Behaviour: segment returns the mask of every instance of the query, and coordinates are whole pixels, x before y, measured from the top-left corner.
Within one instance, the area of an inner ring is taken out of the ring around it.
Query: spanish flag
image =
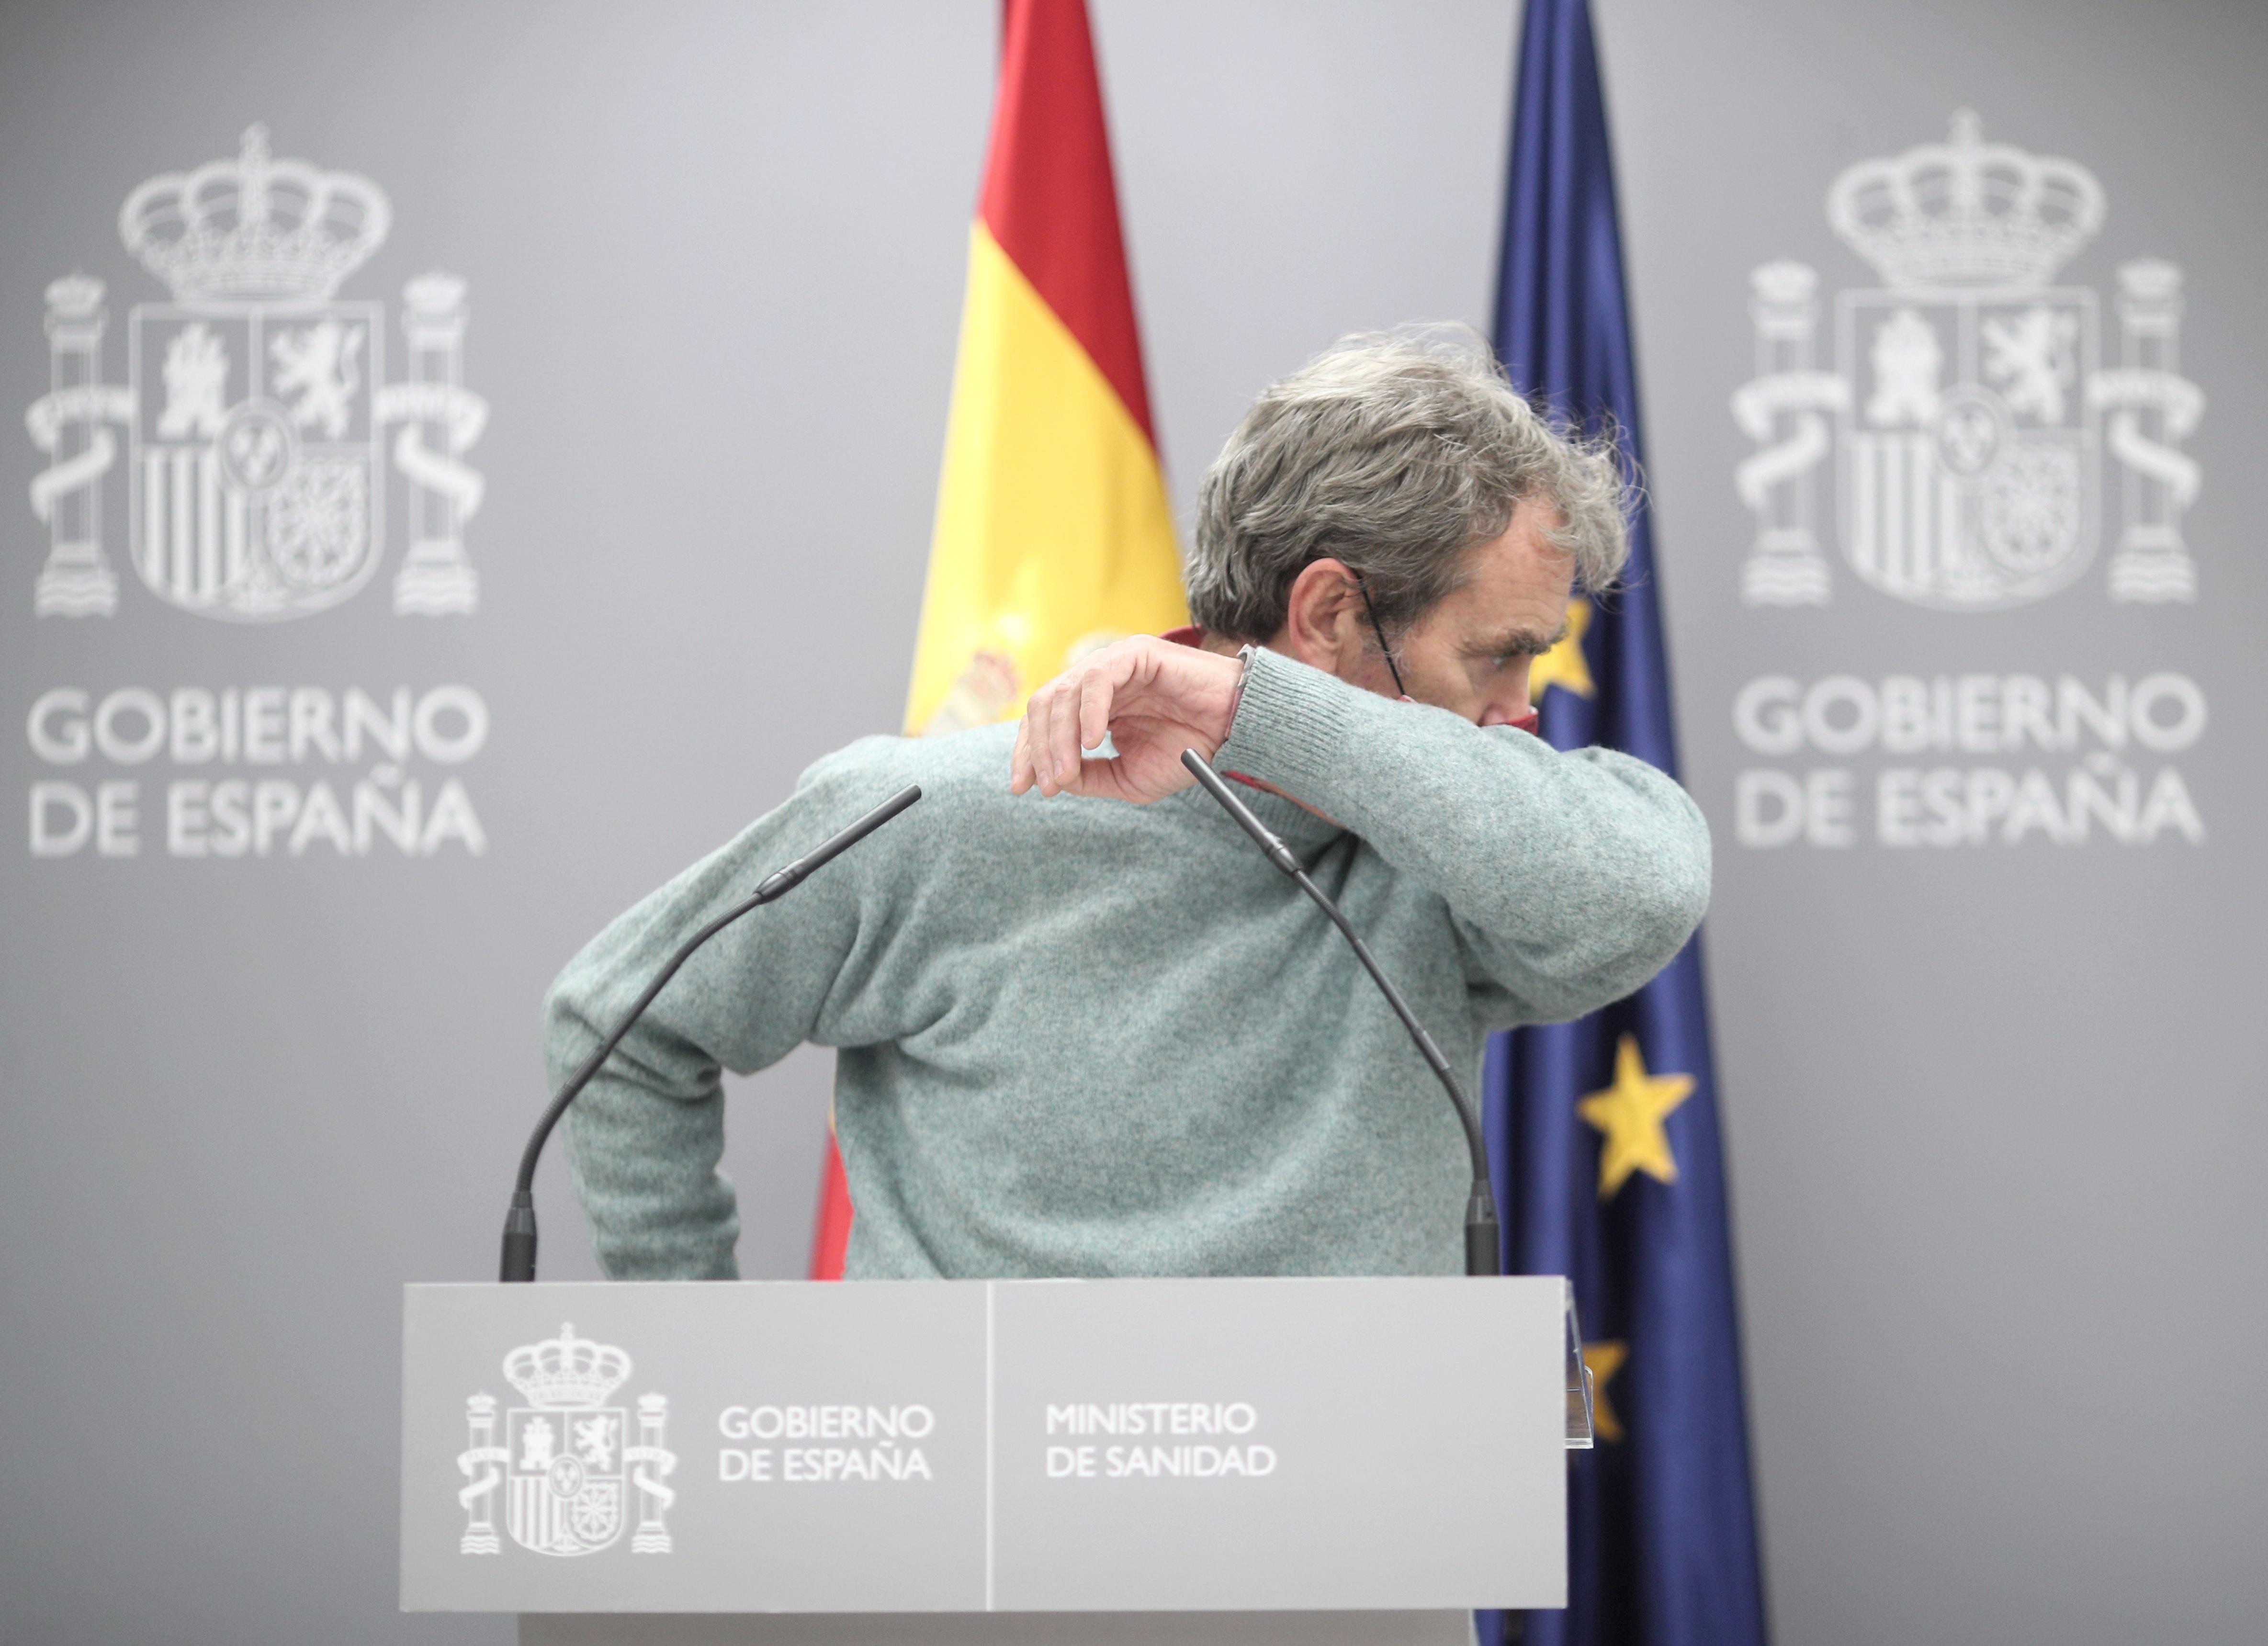
[[[1158,633],[1186,621],[1175,539],[1152,430],[1094,49],[1084,0],[1005,0],[1002,64],[983,191],[971,231],[968,279],[932,546],[906,716],[909,734],[933,736],[1015,716],[1030,692],[1087,651],[1131,634]],[[839,1278],[852,1216],[839,1155],[830,1145],[813,1253],[814,1278]]]

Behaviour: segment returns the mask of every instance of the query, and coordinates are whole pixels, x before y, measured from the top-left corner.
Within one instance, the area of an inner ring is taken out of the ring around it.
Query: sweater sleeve
[[[1444,709],[1389,700],[1264,650],[1256,654],[1218,768],[1258,779],[1328,814],[1446,903],[1466,952],[1468,975],[1488,1026],[1572,1018],[1631,994],[1669,962],[1697,926],[1708,901],[1712,863],[1707,827],[1697,807],[1673,779],[1646,763],[1609,750],[1557,751],[1540,738],[1511,727],[1479,727]]]
[[[873,946],[890,853],[878,841],[842,856],[780,900],[740,917],[691,956],[570,1109],[566,1124],[574,1182],[592,1226],[601,1267],[611,1279],[733,1279],[739,1219],[733,1187],[718,1169],[725,1138],[720,1069],[747,1073],[775,1062],[815,1032],[855,974],[854,957]],[[559,1089],[616,1024],[677,947],[702,925],[751,893],[765,875],[828,838],[897,787],[886,766],[889,739],[872,739],[821,761],[805,774],[791,799],[617,918],[568,964],[546,998],[546,1053],[554,1091]]]

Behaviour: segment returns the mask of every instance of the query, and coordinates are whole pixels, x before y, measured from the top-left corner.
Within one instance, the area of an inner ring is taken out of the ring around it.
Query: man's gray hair
[[[1335,557],[1358,573],[1382,622],[1408,623],[1460,585],[1465,550],[1504,533],[1520,501],[1535,499],[1558,514],[1549,538],[1572,559],[1578,584],[1595,592],[1611,589],[1628,554],[1623,464],[1610,443],[1570,437],[1516,393],[1479,336],[1463,327],[1351,336],[1262,393],[1213,464],[1199,489],[1194,540],[1183,569],[1191,618],[1208,631],[1239,640],[1266,641],[1285,626],[1292,582],[1314,560]]]

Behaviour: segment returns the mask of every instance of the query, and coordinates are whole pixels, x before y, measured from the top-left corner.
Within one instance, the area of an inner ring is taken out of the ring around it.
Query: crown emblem
[[[577,1337],[571,1324],[566,1324],[557,1337],[513,1349],[503,1361],[503,1375],[536,1407],[586,1407],[598,1406],[631,1374],[632,1361],[625,1350]]]
[[[1948,142],[1918,146],[1897,157],[1862,162],[1838,175],[1828,195],[1828,215],[1835,231],[1895,289],[2043,285],[2100,228],[2105,207],[2102,190],[2089,172],[2073,162],[1983,140],[1978,116],[1965,109],[1955,114]]]
[[[353,173],[321,171],[305,160],[272,158],[266,128],[255,124],[244,133],[239,157],[149,179],[129,195],[120,213],[120,232],[126,247],[187,306],[208,306],[254,302],[299,306],[328,302],[342,281],[382,245],[391,222],[387,198],[373,182]]]

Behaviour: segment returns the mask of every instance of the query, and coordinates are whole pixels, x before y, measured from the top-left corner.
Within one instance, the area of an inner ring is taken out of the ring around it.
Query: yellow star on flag
[[[1593,1379],[1593,1426],[1597,1437],[1612,1443],[1624,1439],[1624,1431],[1607,1392],[1608,1382],[1621,1369],[1628,1356],[1628,1347],[1626,1340],[1604,1340],[1583,1343],[1581,1351],[1584,1363]]]
[[[1557,686],[1585,697],[1594,696],[1595,688],[1581,644],[1593,612],[1589,601],[1578,598],[1569,603],[1565,632],[1550,650],[1530,662],[1528,681],[1528,702],[1540,706],[1545,688]]]
[[[1635,1171],[1643,1171],[1664,1184],[1675,1180],[1676,1166],[1662,1121],[1690,1094],[1695,1083],[1690,1074],[1648,1075],[1635,1035],[1624,1033],[1618,1041],[1613,1086],[1583,1098],[1578,1104],[1580,1117],[1602,1134],[1599,1197],[1609,1200]]]

